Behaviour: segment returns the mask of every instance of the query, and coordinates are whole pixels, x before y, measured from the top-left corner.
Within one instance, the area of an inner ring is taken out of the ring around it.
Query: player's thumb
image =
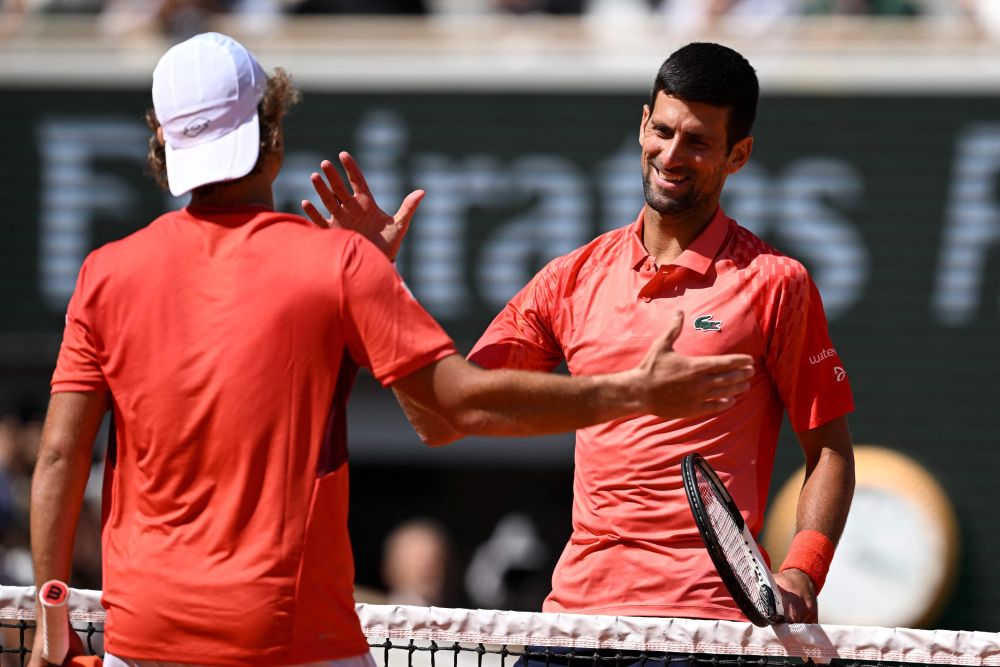
[[[426,193],[424,190],[415,190],[406,197],[401,204],[399,209],[394,217],[396,223],[405,229],[408,227],[419,205]]]
[[[668,326],[664,338],[664,345],[666,350],[673,350],[673,344],[679,336],[682,330],[684,319],[684,312],[679,310],[674,313],[672,321]]]

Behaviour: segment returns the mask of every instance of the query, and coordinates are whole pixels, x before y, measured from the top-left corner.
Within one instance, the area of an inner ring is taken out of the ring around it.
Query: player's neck
[[[256,178],[250,177],[227,183],[218,183],[204,191],[192,193],[191,206],[232,207],[255,205],[274,209],[273,194],[270,181],[265,178]]]
[[[705,228],[711,222],[717,207],[717,203],[709,211],[701,210],[669,215],[660,213],[648,206],[643,207],[643,246],[659,267],[668,264],[677,258]]]

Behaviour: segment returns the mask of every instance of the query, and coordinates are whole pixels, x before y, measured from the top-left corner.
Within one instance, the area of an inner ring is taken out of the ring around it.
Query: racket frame
[[[683,482],[692,514],[703,542],[721,579],[744,615],[756,626],[765,627],[784,621],[784,612],[779,589],[767,564],[737,505],[714,470],[704,457],[696,452],[684,456],[681,466]],[[703,474],[741,533],[744,544],[759,573],[758,579],[762,579],[761,594],[769,609],[762,613],[757,608],[744,590],[721,548],[719,538],[709,519],[707,510],[699,494],[696,468]]]

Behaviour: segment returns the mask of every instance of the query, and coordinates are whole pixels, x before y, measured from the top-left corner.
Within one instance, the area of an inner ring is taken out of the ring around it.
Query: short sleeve
[[[849,380],[844,365],[831,341],[820,294],[810,277],[803,270],[789,278],[782,287],[771,322],[773,329],[767,352],[767,367],[789,416],[793,430],[799,433],[816,428],[853,410],[854,406]]]
[[[432,363],[457,352],[452,340],[415,299],[394,268],[377,248],[359,235],[354,234],[347,242],[342,273],[342,312],[348,348],[356,363],[369,369],[380,383],[388,385]]]
[[[100,361],[100,351],[97,331],[99,310],[93,279],[89,279],[94,258],[92,254],[83,265],[78,276],[76,287],[68,305],[63,336],[56,367],[51,383],[52,393],[76,391],[108,391],[108,385]]]
[[[557,305],[558,285],[558,274],[554,261],[540,271],[505,307],[494,319],[468,355],[468,360],[486,369],[504,368],[541,371],[553,370],[563,359],[563,353],[555,333],[554,311]]]

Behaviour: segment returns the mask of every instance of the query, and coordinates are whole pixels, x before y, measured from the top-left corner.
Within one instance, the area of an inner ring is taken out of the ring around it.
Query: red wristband
[[[814,584],[817,596],[824,584],[835,549],[834,543],[824,534],[814,530],[804,530],[797,533],[792,541],[788,552],[779,570],[797,569],[808,575]]]

